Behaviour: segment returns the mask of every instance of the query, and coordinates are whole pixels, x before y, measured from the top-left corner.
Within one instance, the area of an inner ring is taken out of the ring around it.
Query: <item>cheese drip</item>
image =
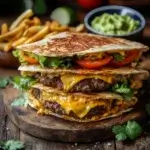
[[[112,109],[112,105],[115,100],[117,100],[115,108],[116,106],[119,110],[120,105],[125,107],[126,108],[133,106],[137,101],[138,100],[134,97],[129,101],[124,100],[108,99],[98,99],[100,100],[93,99],[95,100],[91,99],[88,100],[87,98],[75,96],[69,95],[60,95],[52,93],[48,93],[44,91],[42,91],[41,94],[41,103],[44,103],[46,101],[56,102],[61,105],[61,106],[64,110],[68,116],[71,111],[75,113],[74,114],[80,118],[82,118],[86,116],[91,109],[97,106],[102,106],[107,109],[105,113],[106,115],[113,111]]]
[[[78,99],[70,95],[68,96],[62,96],[54,94],[50,93],[52,94],[43,91],[42,94],[42,99],[51,101],[56,102],[61,105],[63,109],[64,109],[66,114],[68,114],[72,111],[80,118],[82,118],[87,115],[88,112],[93,108],[97,106],[104,106],[105,108],[110,109],[110,102],[106,100],[107,101],[97,100],[89,100],[88,102],[87,98],[82,97],[78,98]]]
[[[66,74],[61,76],[61,80],[63,83],[63,87],[65,91],[68,91],[75,85],[79,82],[85,79],[93,78],[98,79],[100,79],[106,82],[111,84],[113,80],[114,77],[112,76],[95,75],[88,75],[90,76],[86,75],[80,75],[70,74]]]

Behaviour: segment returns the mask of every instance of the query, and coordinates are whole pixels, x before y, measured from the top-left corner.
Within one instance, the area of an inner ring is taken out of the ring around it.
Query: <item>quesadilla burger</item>
[[[85,122],[96,121],[113,117],[117,116],[125,112],[127,112],[131,110],[137,102],[137,98],[133,96],[131,97],[129,101],[123,99],[123,97],[119,95],[113,93],[107,92],[108,93],[102,92],[98,94],[91,93],[93,94],[73,93],[65,93],[49,87],[44,86],[41,84],[36,84],[28,91],[29,99],[29,105],[34,108],[37,109],[38,114],[40,114],[53,115],[67,120],[81,122]]]
[[[60,68],[91,69],[100,69],[103,67],[113,67],[113,68],[126,66],[133,67],[137,66],[141,56],[143,52],[148,50],[148,47],[144,45],[139,43],[117,38],[107,37],[96,35],[85,33],[74,33],[65,32],[58,34],[54,35],[49,38],[31,44],[27,44],[18,46],[18,50],[13,52],[15,56],[19,58],[21,64],[27,64],[29,65],[34,64],[38,64],[44,68],[45,67],[56,69],[56,68]]]
[[[45,115],[50,115],[65,119],[66,120],[80,122],[86,122],[97,121],[114,117],[116,117],[135,108],[138,101],[138,97],[139,91],[142,87],[143,81],[149,77],[148,71],[139,69],[136,68],[143,52],[149,48],[139,43],[116,38],[112,38],[89,34],[71,33],[65,32],[49,37],[51,38],[46,39],[30,44],[21,45],[13,54],[20,59],[21,65],[19,69],[21,72],[22,77],[16,80],[27,93],[29,100],[29,104],[32,108],[36,109],[38,114]]]
[[[94,71],[86,70],[80,71],[82,70],[56,69],[48,69],[37,66],[31,65],[29,66],[20,66],[19,69],[21,73],[25,79],[31,79],[32,85],[29,83],[28,93],[29,97],[29,105],[37,110],[38,114],[53,115],[65,119],[73,121],[81,122],[85,122],[96,121],[109,118],[118,116],[133,109],[138,101],[137,93],[142,86],[143,80],[147,79],[149,75],[148,71],[137,69],[129,68],[107,69],[100,70]]]

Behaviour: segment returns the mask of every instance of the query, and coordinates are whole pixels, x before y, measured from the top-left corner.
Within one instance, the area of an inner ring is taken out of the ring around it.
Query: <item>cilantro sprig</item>
[[[18,140],[7,140],[9,141],[1,142],[0,143],[0,149],[5,150],[20,150],[24,149],[25,146],[24,143]]]
[[[25,93],[21,92],[19,96],[15,98],[11,104],[11,106],[20,106],[27,107],[28,105],[28,97],[27,93]]]
[[[8,77],[0,77],[0,88],[5,88],[10,82],[10,78]]]
[[[16,76],[12,78],[12,82],[15,88],[23,90],[28,90],[32,85],[36,83],[36,81],[34,77],[26,77]]]
[[[112,91],[120,94],[127,100],[130,100],[132,98],[133,94],[133,90],[128,86],[127,82],[123,82],[125,83],[119,83],[115,84],[112,88]]]
[[[117,125],[112,128],[112,131],[115,135],[115,137],[118,141],[122,141],[127,139],[134,140],[142,134],[142,127],[135,121],[128,121],[126,124],[122,125]]]

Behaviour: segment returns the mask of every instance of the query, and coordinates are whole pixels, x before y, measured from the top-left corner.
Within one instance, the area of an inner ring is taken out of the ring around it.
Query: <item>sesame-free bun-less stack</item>
[[[36,109],[38,114],[52,115],[67,120],[79,122],[87,122],[96,121],[118,116],[135,108],[139,98],[137,97],[139,90],[142,86],[143,80],[147,79],[149,75],[148,71],[139,69],[137,69],[143,52],[147,51],[148,47],[139,43],[117,38],[105,37],[102,36],[84,33],[75,33],[63,32],[50,37],[41,41],[29,44],[21,45],[15,53],[15,56],[19,58],[21,65],[19,68],[24,79],[25,78],[31,78],[32,84],[28,84],[28,89],[25,91],[28,95],[29,105]]]

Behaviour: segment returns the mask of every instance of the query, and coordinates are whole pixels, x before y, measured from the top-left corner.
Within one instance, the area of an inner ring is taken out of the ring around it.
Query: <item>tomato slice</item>
[[[37,60],[34,58],[26,56],[23,57],[23,58],[25,62],[27,62],[31,64],[38,64],[38,60]]]
[[[109,63],[112,59],[112,57],[109,57],[99,60],[92,61],[94,60],[77,60],[76,63],[82,67],[88,69],[95,69],[103,66]]]
[[[124,59],[120,61],[117,61],[113,59],[110,63],[110,65],[120,67],[120,66],[124,66],[129,64],[134,60],[137,58],[139,53],[136,51],[131,51],[126,55],[128,56]]]

